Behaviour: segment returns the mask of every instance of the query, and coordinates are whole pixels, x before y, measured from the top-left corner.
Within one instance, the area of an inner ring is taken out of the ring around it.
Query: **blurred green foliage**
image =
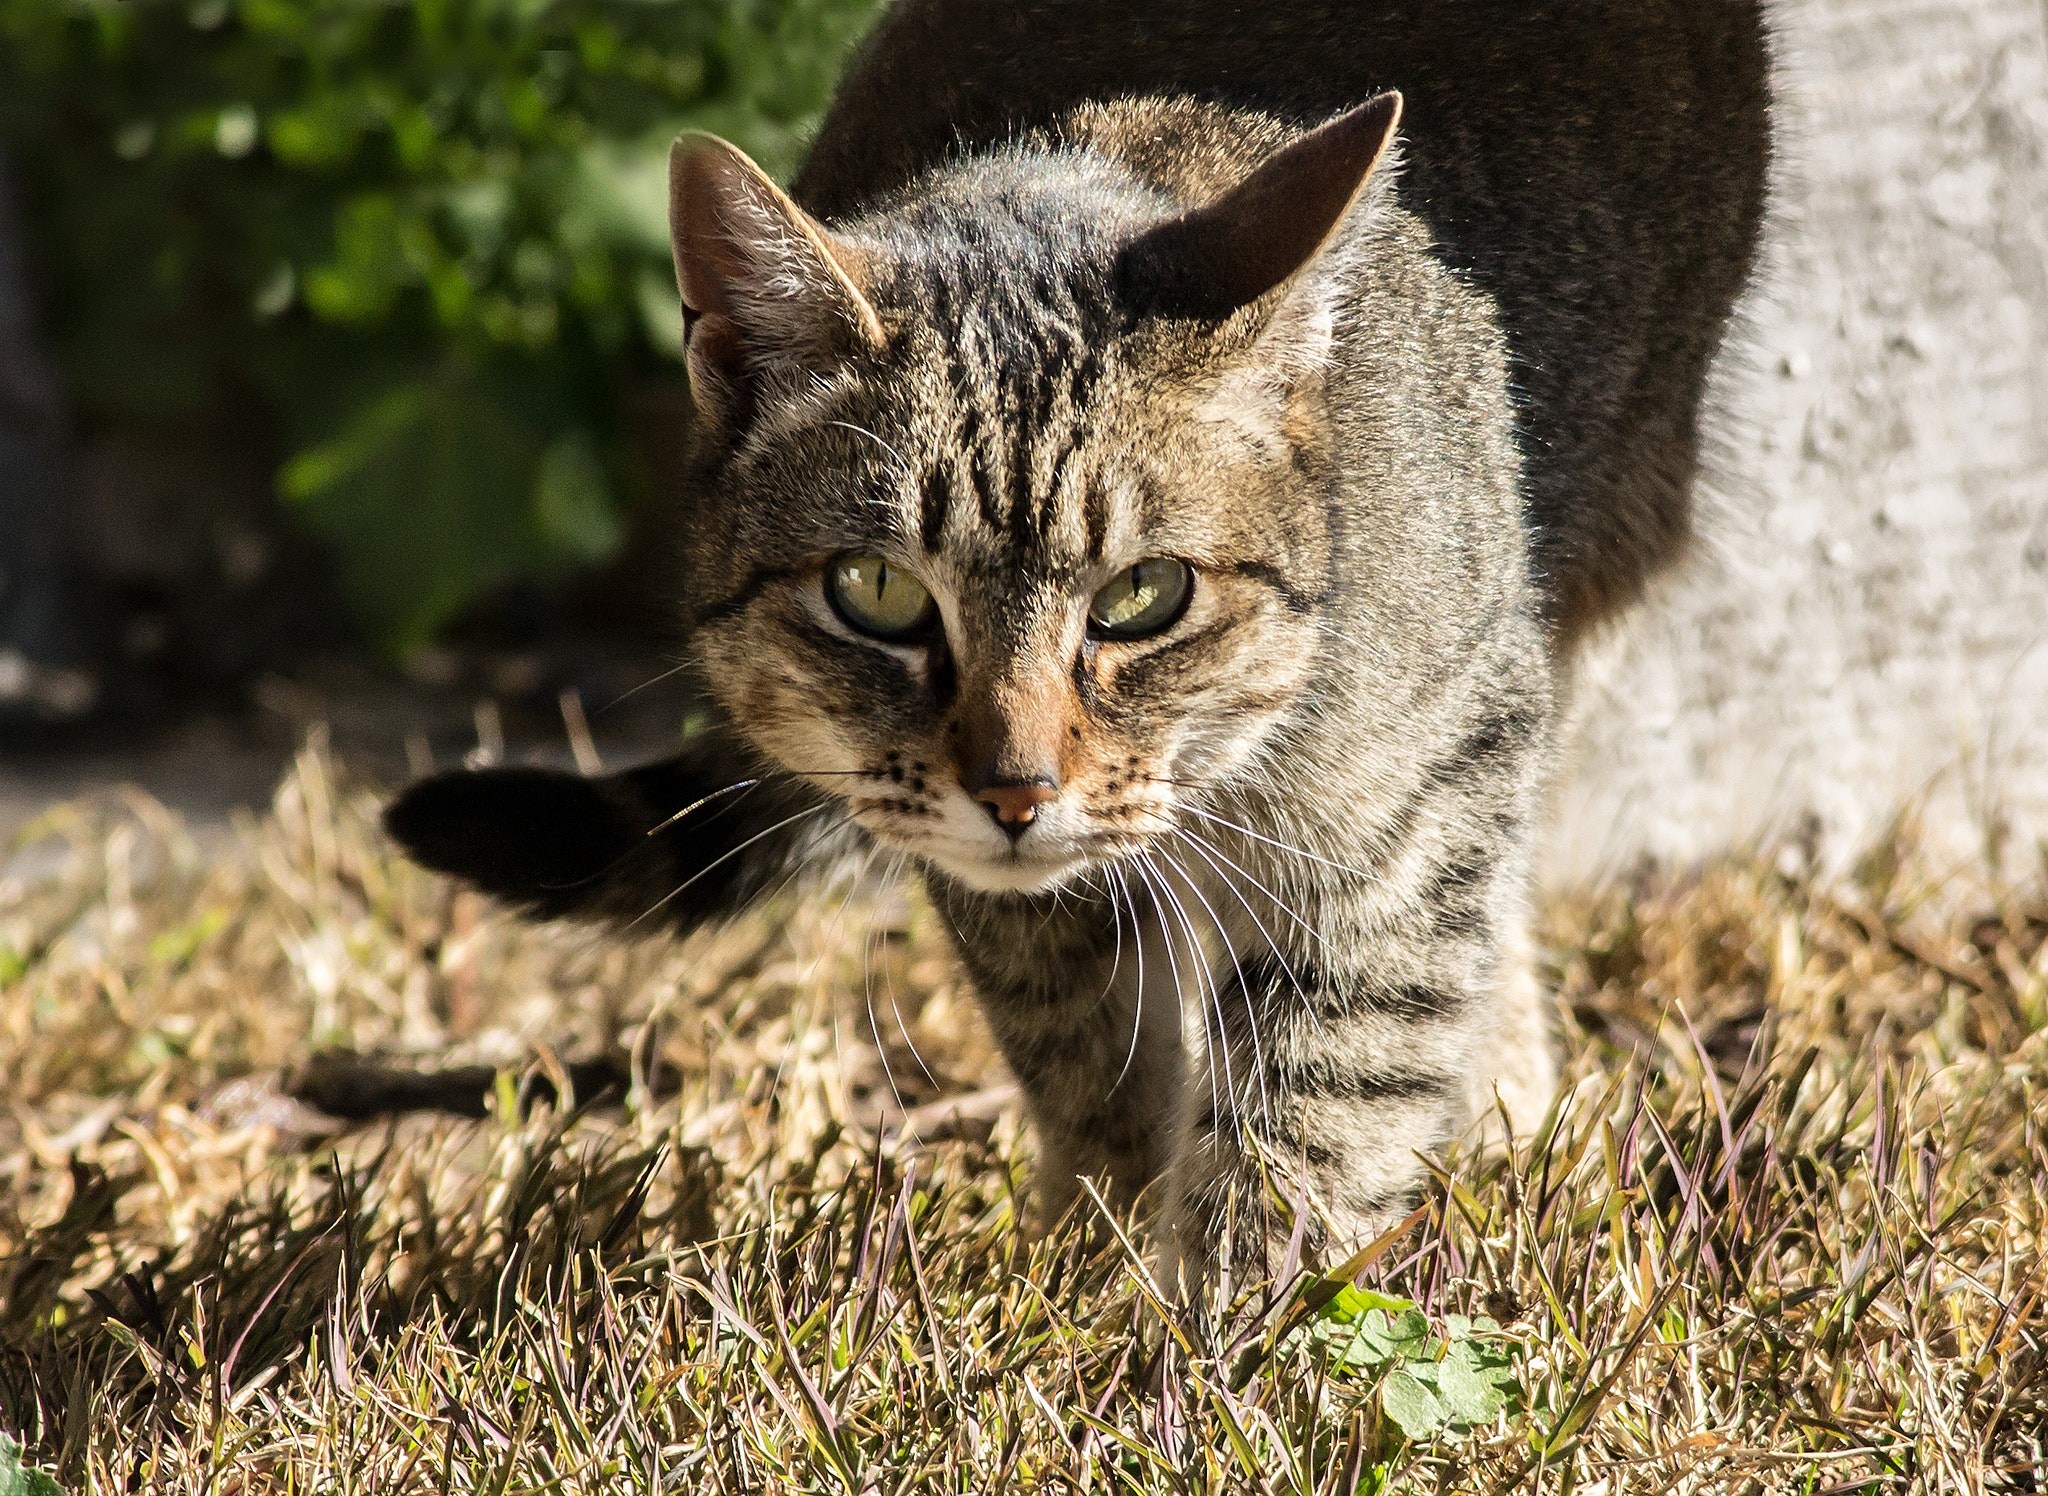
[[[617,411],[631,383],[675,364],[680,324],[665,238],[666,143],[686,126],[726,133],[777,173],[789,170],[875,0],[0,0],[0,124],[30,209],[51,337],[85,419],[99,428],[165,428],[225,409],[257,413],[277,458],[281,499],[337,556],[343,581],[369,630],[396,653],[415,647],[480,591],[500,582],[600,561],[616,549],[636,479]]]

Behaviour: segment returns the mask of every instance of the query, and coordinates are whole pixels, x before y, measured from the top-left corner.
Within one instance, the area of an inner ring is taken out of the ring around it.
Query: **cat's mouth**
[[[1105,851],[1084,829],[1054,825],[1037,826],[1014,838],[995,831],[975,806],[972,815],[963,810],[955,817],[941,812],[911,820],[892,814],[859,816],[879,839],[915,856],[967,888],[990,893],[1045,893],[1063,886],[1101,860]]]
[[[918,854],[952,879],[977,891],[993,893],[1045,893],[1064,886],[1090,865],[1091,859],[1061,848],[1042,851],[1021,843],[1000,853],[979,854],[949,847],[929,845],[918,848]]]
[[[1045,894],[1070,885],[1094,868],[1119,861],[1149,841],[1148,833],[1158,831],[1162,807],[1132,804],[1127,800],[1092,801],[1075,794],[1029,810],[1026,827],[1007,826],[987,805],[923,781],[924,763],[910,764],[908,792],[864,795],[852,800],[855,819],[884,844],[914,856],[962,886],[985,893]]]

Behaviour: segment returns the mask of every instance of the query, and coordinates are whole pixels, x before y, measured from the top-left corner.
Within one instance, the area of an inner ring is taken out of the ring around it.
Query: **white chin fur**
[[[957,882],[978,891],[994,893],[1043,893],[1064,885],[1084,864],[1078,860],[1040,861],[1032,859],[962,857],[936,853],[927,847],[922,853],[926,860]]]

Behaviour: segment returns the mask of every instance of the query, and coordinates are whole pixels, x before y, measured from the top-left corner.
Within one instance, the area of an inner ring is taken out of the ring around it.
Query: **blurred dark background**
[[[665,225],[665,148],[681,128],[710,128],[735,139],[777,174],[790,169],[874,0],[0,0],[0,755],[92,751],[156,740],[196,717],[332,717],[332,700],[440,692],[463,705],[448,734],[492,735],[470,710],[482,697],[552,713],[570,691],[595,698],[649,678],[673,649],[662,610],[661,515],[687,402]]]

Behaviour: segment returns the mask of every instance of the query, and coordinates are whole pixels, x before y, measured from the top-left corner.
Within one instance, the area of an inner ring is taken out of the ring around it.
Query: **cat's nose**
[[[1033,780],[990,784],[975,791],[975,799],[984,805],[997,825],[1014,841],[1020,838],[1035,819],[1038,807],[1058,797],[1058,784],[1049,778],[1042,777]]]

